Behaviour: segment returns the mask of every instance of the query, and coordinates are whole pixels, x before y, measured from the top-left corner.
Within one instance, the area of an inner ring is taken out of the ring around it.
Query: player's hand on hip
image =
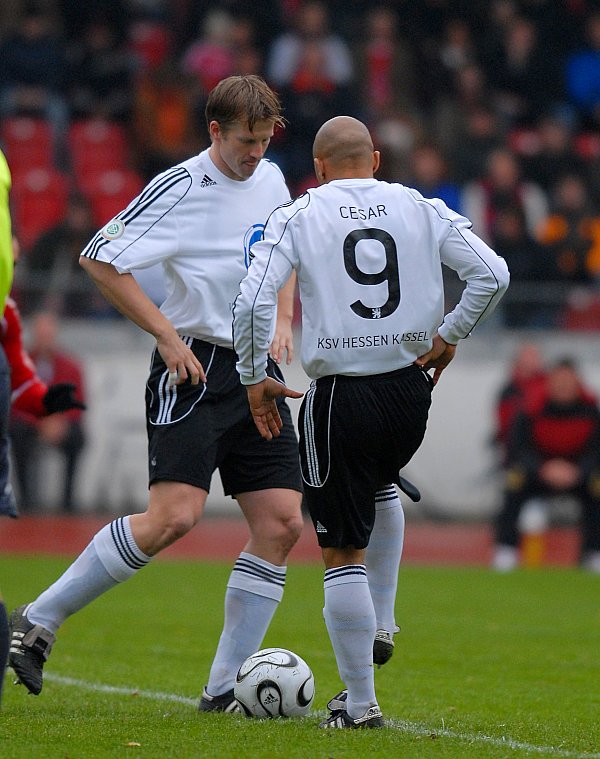
[[[258,430],[262,437],[269,440],[280,435],[280,431],[283,425],[276,402],[277,397],[301,398],[304,394],[293,390],[272,378],[268,378],[259,383],[246,386],[251,414]]]
[[[286,362],[287,366],[293,361],[294,352],[293,333],[291,323],[287,320],[277,320],[276,329],[274,337],[270,347],[270,354],[276,363],[280,364],[287,351]]]
[[[169,337],[157,338],[157,348],[167,367],[169,372],[168,382],[170,386],[182,384],[189,378],[193,386],[206,381],[206,376],[203,367],[189,346],[183,342],[177,333],[173,332]]]
[[[437,334],[433,338],[433,342],[431,350],[417,359],[414,363],[426,370],[433,368],[435,371],[432,380],[435,387],[443,371],[447,367],[454,357],[457,346],[447,343]]]

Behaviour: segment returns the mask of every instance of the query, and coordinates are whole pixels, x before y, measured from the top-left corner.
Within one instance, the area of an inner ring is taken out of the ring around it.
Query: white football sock
[[[225,597],[225,616],[223,629],[212,665],[206,689],[211,696],[218,696],[232,689],[239,668],[246,658],[260,649],[264,637],[271,620],[283,595],[287,567],[277,566],[246,552],[242,552],[236,562],[229,579]]]
[[[150,558],[138,548],[132,536],[128,516],[113,521],[100,530],[80,555],[68,568],[63,575],[26,608],[26,615],[31,623],[40,624],[54,634],[66,618],[82,608],[113,586],[129,578],[149,562]]]
[[[393,634],[396,629],[394,611],[397,589],[399,568],[402,554],[405,524],[404,512],[399,498],[393,485],[389,485],[376,493],[376,516],[374,526],[366,552],[366,566],[370,590],[377,619],[377,629],[383,629]]]
[[[376,630],[376,618],[367,578],[365,565],[348,565],[326,570],[324,578],[325,603],[323,613],[336,658],[339,674],[348,691],[347,704],[348,715],[353,718],[362,717],[369,707],[377,705],[374,683],[373,654],[373,643]]]

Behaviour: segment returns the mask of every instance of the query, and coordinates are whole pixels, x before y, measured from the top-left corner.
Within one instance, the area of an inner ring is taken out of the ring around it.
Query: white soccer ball
[[[307,663],[295,653],[282,648],[268,648],[259,651],[247,658],[238,671],[234,688],[234,694],[247,716],[263,718],[282,717],[298,717],[306,715],[309,711],[314,698],[315,688],[313,673]]]

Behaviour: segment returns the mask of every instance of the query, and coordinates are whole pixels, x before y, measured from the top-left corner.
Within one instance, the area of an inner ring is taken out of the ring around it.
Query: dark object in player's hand
[[[421,498],[421,494],[417,487],[405,478],[400,475],[398,477],[398,485],[401,491],[407,495],[414,503],[419,502]]]
[[[76,385],[69,383],[56,383],[48,388],[42,400],[47,413],[50,414],[67,411],[73,409],[86,409],[86,405],[76,399],[75,396]]]

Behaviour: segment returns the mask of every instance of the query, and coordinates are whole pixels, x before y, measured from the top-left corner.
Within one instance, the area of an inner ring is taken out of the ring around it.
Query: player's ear
[[[209,133],[211,141],[215,141],[216,139],[221,138],[223,133],[221,128],[219,122],[213,119],[209,124]]]
[[[373,173],[375,174],[378,170],[380,166],[380,151],[374,151],[373,154]]]
[[[318,158],[314,158],[314,165],[315,175],[320,185],[326,182],[324,164],[322,160]]]

